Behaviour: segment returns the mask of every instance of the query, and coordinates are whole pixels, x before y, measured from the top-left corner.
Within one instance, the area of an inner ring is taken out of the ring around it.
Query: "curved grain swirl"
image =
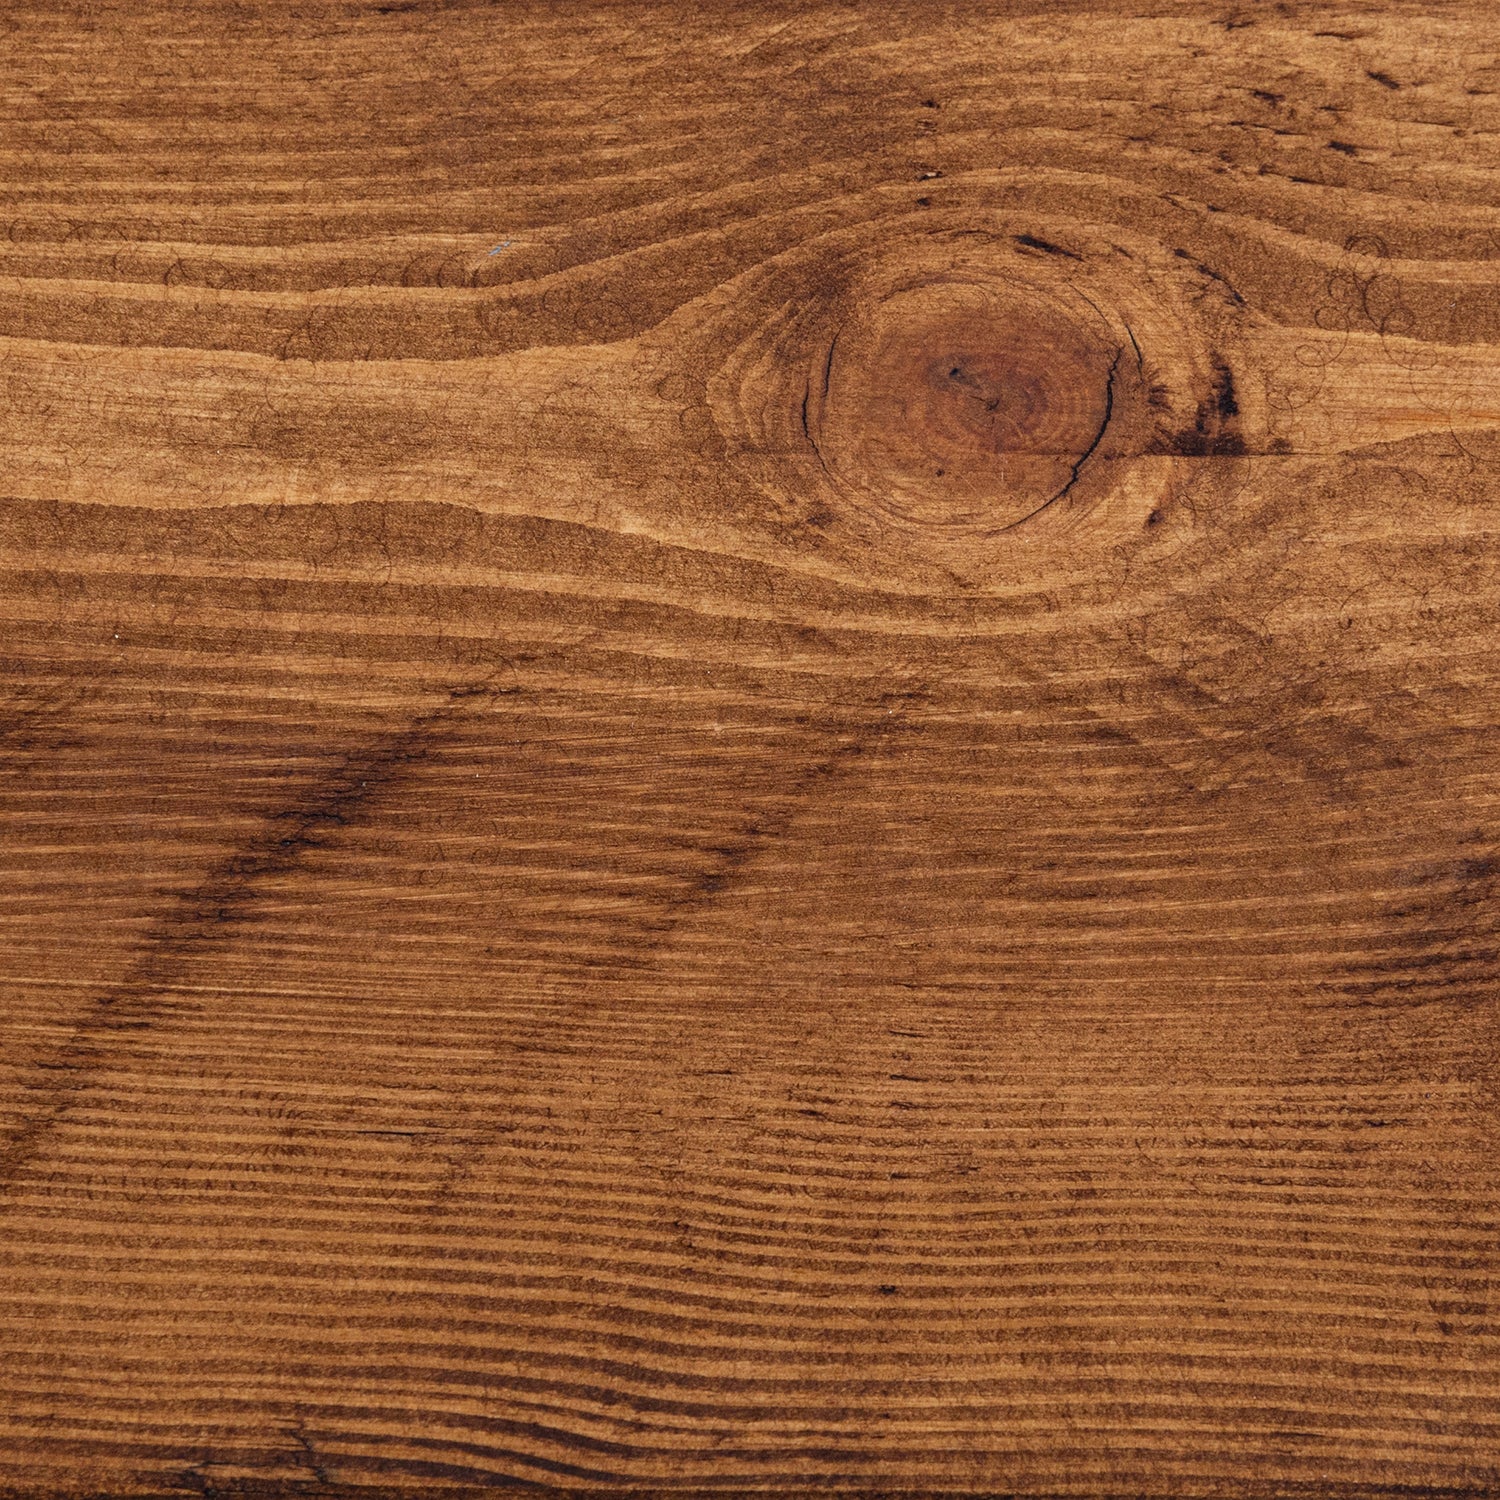
[[[1496,1078],[1500,868],[1497,444],[1500,69],[1476,5],[915,5],[300,0],[294,7],[19,0],[0,16],[0,1493],[410,1495],[536,1485],[617,1493],[1492,1494],[1500,1487]]]

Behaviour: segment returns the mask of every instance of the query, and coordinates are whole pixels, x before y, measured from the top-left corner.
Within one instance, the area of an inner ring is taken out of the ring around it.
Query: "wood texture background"
[[[996,4],[18,3],[0,11],[0,1487],[8,1495],[398,1492],[469,1486],[1288,1495],[1500,1490],[1497,572],[1500,322],[1500,11],[1492,4]]]

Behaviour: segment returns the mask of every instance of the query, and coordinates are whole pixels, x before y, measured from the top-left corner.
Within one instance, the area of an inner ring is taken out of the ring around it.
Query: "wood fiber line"
[[[453,690],[449,701],[425,712],[381,740],[346,757],[307,790],[305,803],[276,811],[254,841],[215,865],[201,881],[182,893],[146,937],[143,950],[127,974],[93,1001],[91,1008],[56,1053],[39,1064],[51,1085],[27,1095],[24,1128],[0,1150],[0,1188],[23,1165],[107,1055],[110,1033],[143,1031],[161,1023],[160,1007],[184,964],[232,937],[237,924],[250,917],[262,883],[287,875],[308,851],[319,847],[401,774],[401,769],[430,752],[433,738],[445,732],[455,715],[471,709],[474,699],[491,699],[497,690],[482,685]]]
[[[475,1492],[1475,1497],[1500,1491],[1500,773],[1494,745],[1500,636],[1500,66],[1491,4],[798,3],[242,0],[23,0],[0,19],[0,1496],[408,1496]]]

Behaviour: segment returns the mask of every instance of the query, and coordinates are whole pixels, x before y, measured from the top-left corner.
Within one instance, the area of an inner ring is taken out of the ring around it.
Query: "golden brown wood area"
[[[1500,1492],[1500,758],[1500,11],[1494,4],[574,3],[18,0],[0,15],[0,1492],[10,1496],[442,1493],[474,1489],[1304,1496]]]

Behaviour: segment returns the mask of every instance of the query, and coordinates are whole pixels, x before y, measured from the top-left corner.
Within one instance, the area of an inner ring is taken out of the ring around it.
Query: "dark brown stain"
[[[1075,260],[1081,261],[1082,257],[1073,252],[1034,235],[1024,233],[1015,236],[1016,242],[1022,246],[1038,250],[1047,254],[1062,256]]]

